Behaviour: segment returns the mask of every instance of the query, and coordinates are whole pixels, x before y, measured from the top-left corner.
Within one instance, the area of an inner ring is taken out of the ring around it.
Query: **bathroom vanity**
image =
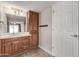
[[[24,29],[27,27],[27,32],[26,31],[23,33],[12,33],[8,35],[9,34],[4,35],[0,35],[0,56],[17,56],[19,54],[23,54],[21,53],[26,52],[32,49],[37,48],[39,43],[38,35],[38,31],[39,17],[39,13],[31,11],[28,11],[27,14],[27,26],[26,25]],[[9,21],[11,22],[13,21]],[[13,23],[11,23],[11,24],[12,24]],[[27,34],[28,33],[30,34]]]
[[[30,50],[30,48],[29,44],[30,46],[29,41],[29,36],[19,36],[21,37],[8,38],[0,39],[0,56],[15,56],[20,53],[28,51],[29,48]]]

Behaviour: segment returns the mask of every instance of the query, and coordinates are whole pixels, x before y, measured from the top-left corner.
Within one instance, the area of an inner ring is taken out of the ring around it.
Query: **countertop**
[[[0,35],[0,39],[4,39],[11,38],[19,37],[26,36],[30,36],[32,35],[28,32],[26,33],[22,33],[10,34],[4,34]]]

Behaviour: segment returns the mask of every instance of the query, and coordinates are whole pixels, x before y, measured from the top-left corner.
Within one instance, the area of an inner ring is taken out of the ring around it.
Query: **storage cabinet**
[[[28,32],[32,33],[31,34],[30,41],[30,48],[37,48],[39,43],[38,32],[39,20],[39,13],[31,11],[30,11],[26,14],[28,14],[28,23],[29,21],[28,26]]]
[[[11,56],[16,55],[22,52],[30,50],[29,49],[29,38],[27,37],[17,37],[15,38],[3,39],[2,40],[0,39],[1,44],[0,42],[1,45],[0,46],[0,56]]]

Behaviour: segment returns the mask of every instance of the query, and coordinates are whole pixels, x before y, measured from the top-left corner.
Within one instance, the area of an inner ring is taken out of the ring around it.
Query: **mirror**
[[[26,16],[26,11],[22,9],[18,8],[15,6],[16,7],[5,5],[0,5],[0,35],[9,34],[22,33],[28,32],[27,31],[27,24],[26,21],[27,23]]]
[[[21,33],[26,32],[26,17],[13,15],[9,14],[6,14],[5,20],[7,20],[5,22],[3,21],[0,22],[1,27],[0,30],[2,29],[2,31],[0,31],[1,33],[0,34],[10,33],[11,34]]]
[[[13,34],[21,32],[25,32],[26,28],[25,30],[26,21],[26,18],[21,16],[12,15],[10,14],[6,14],[7,18],[7,33],[13,33]]]

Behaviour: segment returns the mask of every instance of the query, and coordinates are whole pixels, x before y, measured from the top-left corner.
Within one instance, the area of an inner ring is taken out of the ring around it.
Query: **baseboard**
[[[52,55],[52,53],[46,49],[41,46],[38,47],[42,49],[45,51],[51,55]]]

